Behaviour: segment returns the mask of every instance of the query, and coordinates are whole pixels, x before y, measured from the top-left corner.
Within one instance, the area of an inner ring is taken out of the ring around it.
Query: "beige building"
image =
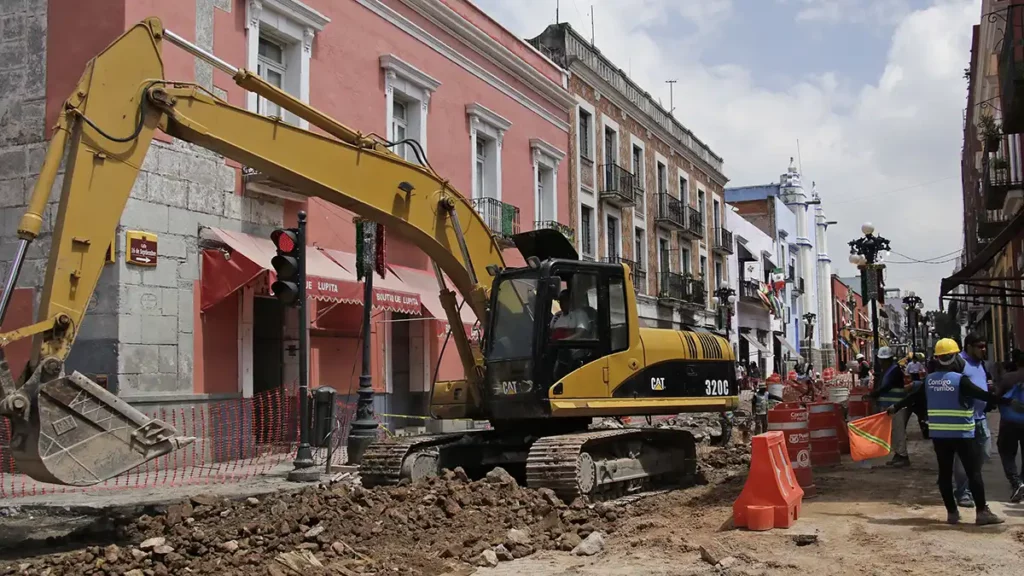
[[[565,22],[550,26],[530,43],[570,72],[569,89],[578,102],[570,142],[570,203],[578,250],[583,258],[627,263],[633,271],[641,320],[648,326],[672,327],[693,326],[716,327],[719,321],[713,303],[714,289],[728,281],[726,258],[735,249],[732,234],[725,227],[725,213],[723,161],[631,79]]]

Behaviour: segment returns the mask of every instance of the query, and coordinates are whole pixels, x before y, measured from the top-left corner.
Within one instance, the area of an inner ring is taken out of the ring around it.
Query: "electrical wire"
[[[955,255],[952,259],[959,259],[959,254],[963,252],[963,247],[954,251],[945,254],[930,258],[922,259],[918,259],[899,252],[894,250],[890,250],[891,253],[895,254],[907,259],[908,261],[912,261],[918,263],[933,263],[941,259]]]
[[[926,182],[916,184],[884,192],[865,195],[859,195],[850,199],[841,201],[829,201],[827,205],[831,206],[840,205],[859,201],[870,198],[888,195],[941,182],[953,179],[957,179],[961,177],[959,175],[955,176],[950,176]]]

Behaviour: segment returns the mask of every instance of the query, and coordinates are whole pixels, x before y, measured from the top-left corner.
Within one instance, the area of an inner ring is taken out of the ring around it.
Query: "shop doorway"
[[[391,388],[389,412],[402,415],[419,415],[421,411],[421,406],[413,400],[411,389],[410,343],[411,327],[411,317],[406,314],[392,312],[390,326],[390,356],[389,373]],[[394,430],[398,431],[402,429],[415,429],[423,426],[423,422],[415,419],[399,418],[393,422]]]
[[[276,298],[256,297],[253,300],[253,410],[254,424],[257,443],[264,443],[282,440],[279,430],[294,430],[295,426],[289,426],[287,410],[281,410],[285,396],[283,392],[284,372],[284,308]],[[271,421],[275,414],[279,415],[275,421]],[[290,352],[297,356],[297,349]]]

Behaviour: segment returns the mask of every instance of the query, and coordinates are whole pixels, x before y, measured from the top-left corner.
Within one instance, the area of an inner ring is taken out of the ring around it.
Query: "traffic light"
[[[305,280],[304,267],[303,262],[304,258],[305,244],[298,229],[277,229],[271,234],[271,238],[277,250],[277,254],[272,259],[271,263],[276,273],[277,278],[270,288],[272,292],[284,306],[293,306],[299,302],[301,289]]]

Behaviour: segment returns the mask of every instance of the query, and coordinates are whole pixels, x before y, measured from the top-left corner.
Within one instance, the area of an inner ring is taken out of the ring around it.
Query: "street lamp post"
[[[724,326],[726,337],[728,339],[730,331],[731,318],[734,306],[737,301],[736,291],[730,287],[725,282],[715,291],[715,295],[712,298],[712,303],[719,308],[720,317]],[[723,306],[719,307],[720,303]]]
[[[879,343],[877,301],[878,280],[877,276],[884,267],[881,262],[885,257],[890,247],[888,239],[875,234],[874,226],[870,223],[864,223],[861,229],[864,236],[850,241],[850,256],[849,261],[860,269],[865,289],[864,297],[871,299],[873,348],[875,352],[873,362],[876,382],[880,382],[879,365],[877,354]],[[874,285],[872,290],[868,285],[867,279]]]
[[[902,300],[904,309],[906,311],[908,332],[911,344],[911,353],[917,346],[917,329],[919,322],[919,311],[923,306],[922,299],[911,290]]]

